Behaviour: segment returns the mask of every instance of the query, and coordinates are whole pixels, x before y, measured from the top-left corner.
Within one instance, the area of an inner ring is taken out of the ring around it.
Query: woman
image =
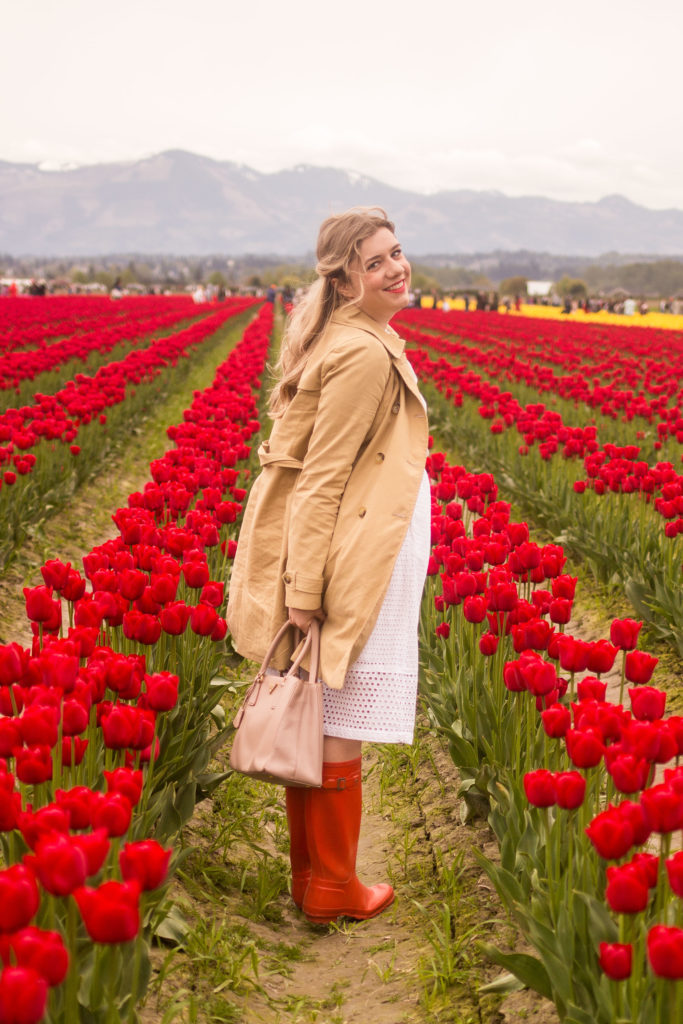
[[[425,467],[428,438],[427,414],[401,340],[388,323],[409,302],[410,268],[383,209],[355,208],[326,220],[319,231],[317,279],[292,315],[284,337],[279,365],[280,379],[271,396],[272,434],[259,450],[262,471],[250,494],[234,562],[227,617],[236,650],[260,662],[273,635],[286,619],[306,633],[313,619],[320,620],[324,718],[324,756],[322,789],[286,789],[293,899],[311,921],[328,922],[342,915],[364,920],[378,914],[394,900],[393,888],[385,883],[367,888],[356,878],[355,865],[361,816],[361,741],[412,743],[417,687],[417,624],[429,552],[430,499]],[[280,646],[272,665],[282,670],[290,663],[292,635]]]

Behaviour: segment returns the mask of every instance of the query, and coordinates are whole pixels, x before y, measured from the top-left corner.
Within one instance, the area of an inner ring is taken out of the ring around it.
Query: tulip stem
[[[67,900],[67,946],[69,954],[69,968],[66,980],[65,993],[65,1019],[75,1021],[79,1019],[78,989],[80,976],[80,972],[77,954],[77,907],[72,894]]]
[[[144,919],[144,915],[142,911],[142,898],[141,900],[140,929],[135,940],[135,947],[132,979],[130,1001],[127,1018],[129,1024],[135,1024],[136,1018],[135,1008],[139,997],[138,991],[142,953]]]

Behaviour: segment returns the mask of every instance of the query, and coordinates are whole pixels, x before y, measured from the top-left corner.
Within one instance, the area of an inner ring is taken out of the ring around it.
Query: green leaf
[[[523,990],[525,986],[523,982],[512,973],[508,972],[500,975],[491,982],[479,988],[478,992],[482,994],[494,993],[499,994],[506,994]]]
[[[523,985],[530,988],[546,998],[552,1001],[553,997],[552,987],[546,969],[538,959],[530,955],[520,953],[506,954],[490,943],[477,943],[479,949],[491,960],[502,968],[507,970],[520,980]]]
[[[172,905],[168,913],[163,919],[154,929],[154,935],[163,941],[179,946],[183,945],[186,937],[190,931],[191,925],[189,920],[183,912],[177,905]]]

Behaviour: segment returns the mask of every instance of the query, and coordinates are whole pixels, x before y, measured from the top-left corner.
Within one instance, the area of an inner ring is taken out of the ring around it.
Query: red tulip
[[[212,632],[219,618],[215,609],[209,605],[204,604],[200,604],[192,608],[191,612],[190,621],[191,629],[195,634],[203,636],[209,636]]]
[[[630,821],[614,807],[610,806],[607,810],[603,811],[594,818],[586,829],[586,833],[600,856],[605,859],[612,860],[619,859],[625,855],[633,845],[635,840],[634,827]]]
[[[34,622],[43,622],[50,621],[54,614],[55,603],[52,599],[52,589],[45,586],[37,586],[33,588],[23,588],[23,592],[25,596],[27,617]]]
[[[16,760],[15,765],[17,778],[24,783],[35,784],[47,781],[52,778],[53,771],[52,758],[50,747],[46,745],[40,745],[33,747],[27,747],[16,751]]]
[[[632,945],[626,944],[601,942],[599,959],[600,967],[607,976],[613,980],[618,981],[630,977],[632,969]]]
[[[589,645],[590,647],[587,667],[589,671],[598,674],[605,672],[609,672],[613,667],[618,648],[606,640],[602,639]]]
[[[579,772],[575,771],[558,772],[555,778],[555,786],[558,806],[562,808],[572,810],[577,808],[583,803],[586,787],[586,780]]]
[[[556,804],[556,795],[555,778],[552,773],[544,768],[524,774],[523,784],[528,801],[535,807],[547,807]]]
[[[651,769],[649,762],[627,753],[623,753],[606,758],[607,770],[612,777],[616,788],[622,793],[627,794],[638,792],[644,789],[647,784]],[[611,750],[615,748],[607,748]]]
[[[669,884],[673,892],[678,896],[683,898],[683,851],[679,851],[666,860],[666,867]]]
[[[619,648],[623,650],[628,651],[635,649],[638,639],[638,635],[642,626],[642,622],[637,622],[632,619],[627,618],[622,620],[614,619],[610,628],[610,638],[612,643]]]
[[[679,793],[666,782],[646,789],[641,795],[640,800],[651,828],[655,832],[662,834],[669,833],[683,827],[683,793]]]
[[[683,979],[683,929],[676,927],[669,927],[662,925],[657,925],[649,930],[647,941],[648,958],[653,971],[657,976],[670,979]]]
[[[167,876],[168,866],[172,851],[166,850],[155,840],[145,840],[134,843],[127,843],[120,852],[119,857],[122,877],[127,881],[135,880],[143,891],[147,891],[155,889],[162,885]]]
[[[45,838],[38,843],[35,855],[31,861],[31,865],[43,887],[52,894],[58,896],[67,896],[84,883],[86,876],[86,861],[82,852],[68,837],[61,835]]]
[[[129,828],[132,815],[132,808],[130,802],[122,793],[115,792],[106,794],[99,794],[94,803],[92,815],[93,828],[104,828],[109,836],[122,836]]]
[[[555,703],[550,706],[541,712],[541,717],[544,730],[549,737],[556,738],[560,738],[565,736],[571,724],[571,715],[569,709],[560,703]]]
[[[107,784],[107,792],[111,793],[115,792],[122,793],[133,807],[137,805],[141,797],[143,785],[143,775],[141,770],[132,770],[128,768],[119,768],[112,771],[103,771]]]
[[[59,985],[63,982],[68,971],[69,955],[59,932],[43,930],[34,926],[29,926],[13,934],[8,943],[13,952],[18,966],[33,968],[51,987]]]
[[[0,975],[0,1023],[5,1024],[38,1024],[42,1019],[46,1009],[48,986],[47,981],[33,967],[15,966],[17,967],[6,966]]]
[[[605,897],[608,904],[615,913],[637,913],[643,911],[647,906],[649,899],[649,888],[646,876],[637,865],[629,864],[620,866],[608,866],[607,871],[607,882]]]
[[[95,943],[113,944],[129,941],[136,937],[140,927],[139,908],[139,888],[136,882],[123,882],[109,881],[94,889],[83,887],[74,893],[86,928],[90,937]]]
[[[558,639],[559,660],[561,668],[567,672],[581,672],[585,670],[588,664],[588,660],[590,651],[590,644],[565,634]]]
[[[99,872],[107,856],[110,846],[107,830],[103,828],[98,828],[93,831],[74,836],[71,841],[83,854],[86,864],[86,877],[91,877]]]
[[[573,764],[579,768],[587,768],[597,766],[600,762],[605,752],[605,748],[602,736],[598,729],[588,727],[584,729],[568,729],[565,735],[565,740],[569,756]]]
[[[649,682],[652,676],[659,659],[645,652],[636,650],[632,650],[626,654],[625,665],[625,677],[630,682],[638,684],[645,684]]]
[[[147,704],[152,709],[160,712],[167,711],[176,706],[178,699],[178,693],[179,679],[177,675],[164,671],[152,675],[146,674],[144,678],[145,682]]]
[[[654,721],[663,718],[667,693],[650,686],[629,688],[628,692],[631,700],[631,706],[634,717],[639,720]],[[631,652],[627,657],[627,661],[631,654],[636,654],[641,652]]]
[[[0,906],[3,910],[0,914],[0,932],[12,933],[28,925],[38,909],[40,898],[35,878],[32,872],[23,864],[17,864],[0,871]]]
[[[492,656],[496,653],[498,646],[498,636],[490,631],[482,634],[479,640],[479,649],[481,654],[486,657]]]

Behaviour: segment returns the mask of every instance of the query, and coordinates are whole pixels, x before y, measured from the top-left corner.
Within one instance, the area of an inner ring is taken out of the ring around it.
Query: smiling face
[[[397,312],[408,305],[411,269],[393,232],[383,226],[360,244],[358,265],[351,270],[348,297],[356,299],[360,309],[385,328]]]

